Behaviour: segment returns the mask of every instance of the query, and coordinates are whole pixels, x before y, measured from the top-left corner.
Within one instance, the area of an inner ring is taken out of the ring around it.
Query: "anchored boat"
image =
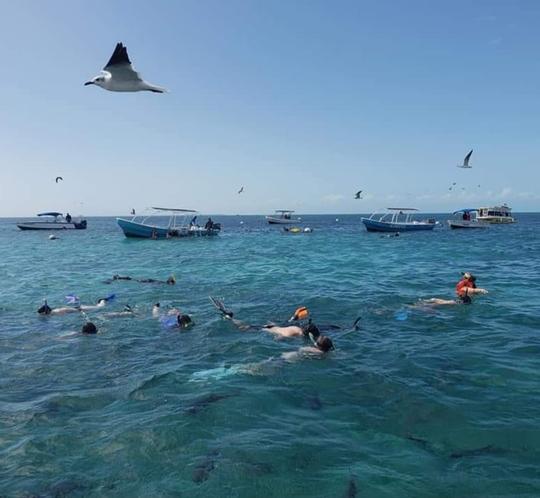
[[[419,210],[415,208],[388,208],[383,212],[375,212],[368,218],[364,217],[360,218],[368,231],[383,232],[400,232],[409,231],[432,230],[438,223],[433,219],[418,221],[413,219],[413,213]]]
[[[205,225],[201,227],[197,222],[198,213],[196,210],[171,208],[152,207],[153,213],[145,216],[138,216],[134,215],[131,219],[121,218],[117,218],[117,222],[126,237],[141,238],[160,239],[211,236],[217,235],[221,229],[221,224],[214,222],[209,218]],[[163,213],[167,213],[169,218],[167,222],[163,222],[157,218],[165,216]]]
[[[269,224],[291,224],[300,222],[301,220],[298,218],[293,219],[291,216],[294,211],[292,210],[276,210],[275,215],[271,216],[266,216],[266,220],[267,220]]]
[[[474,208],[464,209],[458,210],[453,213],[454,219],[446,220],[451,229],[471,229],[488,228],[489,225],[483,221],[482,221],[477,218],[477,214],[478,210]]]
[[[493,224],[502,224],[513,223],[517,221],[512,217],[511,212],[511,208],[505,204],[501,206],[487,207],[482,207],[478,209],[477,219],[483,222]]]
[[[87,221],[80,217],[75,220],[68,214],[64,217],[62,213],[56,212],[46,212],[37,214],[38,217],[43,217],[43,219],[39,221],[30,221],[16,224],[20,230],[53,230],[76,229],[87,229]]]

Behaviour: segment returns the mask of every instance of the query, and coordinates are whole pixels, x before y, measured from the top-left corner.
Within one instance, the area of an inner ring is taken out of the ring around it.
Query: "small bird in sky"
[[[358,199],[362,199],[361,195],[362,191],[363,190],[359,190],[355,195],[355,197],[353,198]]]
[[[241,194],[244,190],[244,186],[242,186],[238,192],[238,194]]]
[[[63,181],[63,178],[60,176],[58,176],[57,178],[56,176],[55,182],[58,183],[60,179],[61,180]]]
[[[463,164],[459,165],[457,165],[457,167],[464,168],[471,168],[473,167],[469,164],[470,158],[473,152],[473,150],[472,150],[465,156]]]
[[[137,71],[135,71],[128,56],[126,47],[121,43],[117,43],[116,47],[109,61],[100,74],[85,83],[84,85],[96,85],[106,90],[118,92],[128,92],[149,91],[157,93],[166,93],[165,89],[147,82],[142,79]]]
[[[135,216],[136,212],[134,208],[132,208],[131,213],[131,215]]]

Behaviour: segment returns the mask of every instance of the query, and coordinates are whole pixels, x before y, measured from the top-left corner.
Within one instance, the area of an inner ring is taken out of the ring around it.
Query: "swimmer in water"
[[[89,311],[98,310],[108,305],[108,303],[115,299],[115,293],[104,298],[100,298],[95,305],[78,305],[77,308],[82,311]]]
[[[37,313],[43,316],[56,315],[64,315],[70,313],[77,313],[81,311],[78,307],[69,307],[51,308],[48,304],[46,299],[44,303],[37,311]]]
[[[472,304],[472,300],[471,295],[478,294],[487,294],[488,290],[476,287],[476,277],[468,272],[464,272],[461,279],[456,285],[456,299],[452,300],[448,300],[437,298],[432,298],[427,300],[423,300],[415,307],[430,306],[452,305],[463,304]]]
[[[135,312],[129,304],[125,304],[123,311],[113,312],[104,313],[103,316],[107,318],[113,318],[122,317],[135,316]]]
[[[82,334],[87,335],[97,334],[98,329],[97,328],[94,323],[90,322],[88,322],[83,325],[82,330],[81,329]]]
[[[336,349],[332,341],[328,336],[320,335],[316,338],[310,334],[310,338],[314,344],[311,346],[306,346],[301,348],[297,351],[283,353],[281,356],[284,359],[288,361],[294,361],[303,357],[308,356],[321,356]]]
[[[165,281],[160,280],[151,278],[142,279],[138,279],[127,276],[113,275],[113,278],[105,281],[105,283],[109,284],[114,281],[124,280],[127,281],[135,281],[141,283],[153,283],[171,285],[176,285],[176,280],[174,275],[169,276]]]

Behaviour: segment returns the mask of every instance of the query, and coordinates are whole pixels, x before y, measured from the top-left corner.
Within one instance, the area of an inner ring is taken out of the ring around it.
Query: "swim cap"
[[[171,275],[166,281],[166,283],[170,285],[174,285],[176,284],[176,280],[174,276],[175,275]]]
[[[84,324],[82,328],[82,333],[85,334],[96,334],[97,332],[97,327],[92,322],[88,322]]]
[[[309,316],[309,310],[305,307],[301,307],[297,308],[290,321],[307,319]]]

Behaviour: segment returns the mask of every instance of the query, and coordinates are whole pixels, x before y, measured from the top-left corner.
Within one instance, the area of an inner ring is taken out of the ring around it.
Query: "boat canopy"
[[[293,213],[296,211],[292,210],[275,210],[276,213]]]
[[[392,207],[388,207],[390,208],[386,208],[386,209],[394,211],[418,211],[418,209],[416,208],[406,208]]]
[[[37,216],[51,216],[55,217],[62,216],[62,213],[56,212],[46,212],[42,213],[38,213]]]
[[[463,209],[457,210],[452,213],[454,215],[460,213],[465,213],[476,212],[479,210],[476,208],[467,208]]]
[[[198,212],[195,210],[187,209],[173,208],[153,207],[152,208],[152,209],[160,211],[177,212],[196,213]]]

